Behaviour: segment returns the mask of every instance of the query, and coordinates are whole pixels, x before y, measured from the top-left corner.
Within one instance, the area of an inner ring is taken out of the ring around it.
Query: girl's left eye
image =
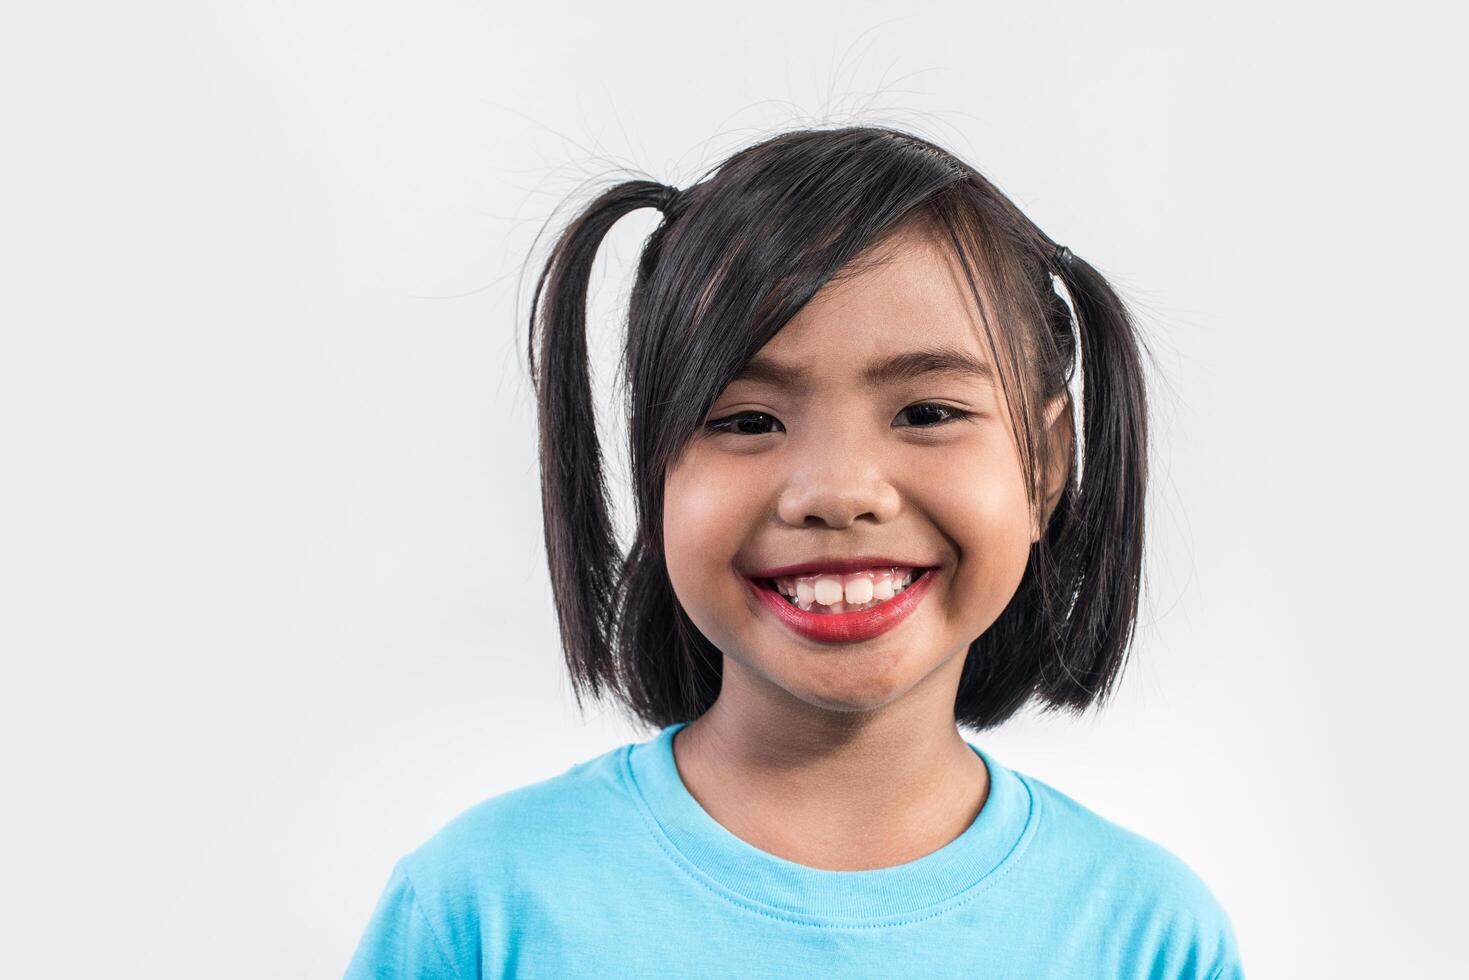
[[[930,412],[936,411],[945,414],[939,418],[934,425],[920,425],[915,427],[924,428],[933,428],[948,422],[970,418],[974,413],[970,411],[936,403],[920,403],[903,409],[900,415],[920,409],[924,409]]]
[[[781,422],[767,413],[751,411],[738,413],[719,419],[706,422],[704,427],[711,431],[748,435],[761,435],[769,433],[736,428],[746,421],[750,421],[757,425],[763,424],[758,420],[767,420],[780,427]],[[900,412],[899,417],[920,409],[931,418],[935,411],[942,414],[931,424],[921,424],[905,426],[924,429],[932,429],[949,422],[970,418],[974,412],[936,403],[919,403],[907,407]]]

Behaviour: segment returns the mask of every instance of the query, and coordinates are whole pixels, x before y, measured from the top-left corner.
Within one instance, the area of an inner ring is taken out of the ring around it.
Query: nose
[[[892,519],[900,507],[900,495],[886,471],[882,454],[872,449],[870,432],[858,432],[859,426],[844,427],[853,434],[843,435],[836,426],[825,429],[828,434],[817,446],[812,439],[791,454],[792,463],[779,497],[777,511],[781,521],[793,527],[825,526],[836,529],[847,528],[861,519],[882,524]]]

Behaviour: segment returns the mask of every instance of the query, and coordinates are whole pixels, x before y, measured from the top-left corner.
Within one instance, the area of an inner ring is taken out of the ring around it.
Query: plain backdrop
[[[1418,4],[961,2],[520,5],[179,0],[173,3],[11,5],[0,30],[0,330],[0,732],[5,776],[2,974],[29,977],[332,977],[343,971],[394,861],[468,806],[649,734],[600,705],[577,712],[560,658],[541,533],[531,396],[523,360],[533,252],[598,187],[639,175],[682,185],[748,141],[795,125],[892,124],[940,140],[987,174],[1048,232],[1117,281],[1158,351],[1149,594],[1132,663],[1114,703],[1082,720],[1029,714],[970,740],[1183,857],[1230,911],[1251,977],[1442,976],[1459,964],[1465,819],[1458,703],[1464,689],[1462,439],[1464,204],[1462,24]],[[618,223],[598,260],[592,338],[613,478],[627,478],[612,364],[633,262],[659,215],[646,209]]]

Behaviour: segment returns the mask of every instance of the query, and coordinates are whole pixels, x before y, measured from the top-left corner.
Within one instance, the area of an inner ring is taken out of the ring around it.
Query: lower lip
[[[841,644],[860,642],[882,634],[894,628],[912,613],[929,589],[936,576],[936,569],[928,569],[898,595],[869,609],[842,613],[816,613],[803,610],[789,602],[777,592],[760,584],[754,579],[746,578],[748,585],[755,593],[758,600],[782,622],[800,635],[819,642]]]

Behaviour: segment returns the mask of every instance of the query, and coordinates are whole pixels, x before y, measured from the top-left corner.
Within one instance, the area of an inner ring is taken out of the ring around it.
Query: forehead
[[[801,389],[826,379],[868,385],[894,383],[931,373],[994,383],[994,359],[984,338],[983,324],[961,265],[948,248],[915,231],[896,236],[829,282],[747,364],[735,381]]]

